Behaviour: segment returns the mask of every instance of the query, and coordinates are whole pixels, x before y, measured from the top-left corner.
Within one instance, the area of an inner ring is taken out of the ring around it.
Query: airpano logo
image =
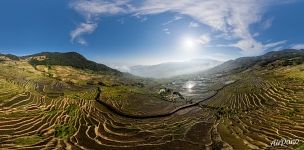
[[[286,139],[284,138],[279,140],[277,139],[276,139],[271,142],[271,146],[284,146],[291,145],[295,145],[299,144],[300,140],[298,139]]]

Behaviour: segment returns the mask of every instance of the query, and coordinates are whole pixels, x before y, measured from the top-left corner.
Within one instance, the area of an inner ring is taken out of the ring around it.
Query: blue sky
[[[0,0],[0,53],[10,53],[18,55],[25,55],[45,51],[76,51],[95,61],[110,64],[155,64],[170,61],[182,61],[197,58],[207,58],[221,60],[226,60],[243,56],[259,55],[269,51],[287,48],[304,48],[304,0],[233,0],[229,1],[217,0],[180,0],[176,1],[168,0],[25,0]]]

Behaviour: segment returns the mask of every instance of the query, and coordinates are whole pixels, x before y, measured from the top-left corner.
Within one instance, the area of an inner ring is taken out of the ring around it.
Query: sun
[[[179,40],[179,44],[177,45],[179,45],[178,49],[181,57],[183,57],[185,59],[192,59],[197,56],[200,52],[200,44],[198,40],[195,36],[187,35],[186,36],[182,36]]]
[[[182,45],[185,51],[191,51],[195,49],[196,49],[197,45],[197,44],[196,40],[191,37],[184,37],[182,40]]]

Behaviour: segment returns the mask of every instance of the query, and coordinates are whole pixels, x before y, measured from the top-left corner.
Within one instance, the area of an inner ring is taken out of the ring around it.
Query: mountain
[[[213,75],[196,78],[175,78],[161,80],[145,79],[132,79],[110,74],[105,75],[91,71],[85,71],[71,67],[56,65],[67,65],[82,68],[93,65],[101,66],[100,72],[109,67],[89,61],[79,54],[75,53],[45,53],[22,57],[19,61],[5,60],[0,63],[0,113],[1,134],[0,139],[0,149],[58,149],[123,149],[127,150],[142,149],[189,149],[193,150],[206,149],[265,149],[269,148],[280,149],[281,145],[276,147],[269,140],[284,134],[284,138],[291,139],[298,137],[304,137],[303,130],[300,126],[303,122],[304,64],[296,65],[303,62],[303,50],[286,50],[277,52],[271,52],[262,56],[241,58],[227,62],[215,68],[240,71],[223,76]],[[162,71],[169,73],[174,66],[181,70],[195,67],[190,65],[197,64],[201,67],[208,67],[212,61],[192,60],[192,63],[169,63],[152,66],[156,68],[163,66]],[[304,145],[285,145],[284,149],[301,149]],[[252,139],[244,141],[239,139]],[[267,69],[278,66],[279,68]]]
[[[106,74],[123,75],[120,71],[113,69],[105,65],[94,62],[86,59],[85,57],[78,53],[74,52],[61,53],[57,52],[44,52],[36,54],[22,57],[24,59],[29,59],[29,63],[34,66],[41,65],[50,65],[69,66],[74,67],[80,69],[86,69],[94,71],[101,73]]]
[[[250,57],[243,57],[233,60],[228,61],[220,65],[215,67],[208,71],[208,72],[212,73],[217,72],[236,72],[243,71],[251,67],[258,68],[264,67],[262,68],[268,67],[269,69],[280,66],[294,65],[301,64],[304,62],[304,50],[288,49],[284,49],[286,50],[276,51],[272,51],[260,56]]]
[[[19,60],[19,57],[11,54],[1,54],[0,52],[0,61],[7,60]]]
[[[180,75],[193,73],[205,70],[213,67],[220,64],[221,62],[216,60],[208,59],[194,59],[189,61],[183,62],[172,62],[164,63],[156,65],[145,66],[139,65],[141,66],[136,66],[130,67],[127,71],[132,74],[143,77],[158,78],[166,78]]]

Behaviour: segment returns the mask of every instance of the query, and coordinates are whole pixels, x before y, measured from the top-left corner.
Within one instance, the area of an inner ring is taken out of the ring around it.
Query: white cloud
[[[296,44],[291,47],[293,49],[304,49],[304,44]]]
[[[253,39],[244,39],[242,40],[241,40],[231,46],[233,46],[239,48],[243,50],[242,53],[246,55],[254,55],[258,54],[262,52],[263,45],[259,42],[258,42]]]
[[[286,43],[287,41],[272,42],[272,43],[263,44],[260,42],[255,41],[257,40],[251,39],[244,39],[239,41],[235,44],[230,45],[241,49],[243,49],[242,54],[247,55],[256,55],[260,54],[265,50],[271,49],[272,48],[276,48],[276,47]]]
[[[263,29],[265,30],[271,27],[274,20],[273,16],[272,18],[270,18],[264,21],[262,25]]]
[[[198,23],[191,21],[188,26],[190,28],[196,28],[200,26]]]
[[[253,34],[253,37],[257,37],[261,34],[257,32]]]
[[[120,63],[122,64],[118,63],[107,63],[106,65],[114,69],[116,69],[123,72],[128,72],[132,71],[130,70],[130,66],[125,64],[124,62],[124,64]]]
[[[82,45],[86,45],[87,44],[86,40],[81,36],[85,34],[89,34],[91,33],[97,28],[97,24],[95,23],[81,23],[81,24],[77,26],[77,28],[70,33],[72,43],[73,42],[75,41]]]
[[[171,34],[171,33],[168,28],[166,28],[162,30],[167,34]]]
[[[200,36],[197,40],[198,43],[202,45],[204,45],[208,44],[211,40],[210,36],[208,34],[204,34]]]
[[[288,41],[284,40],[282,41],[274,42],[265,44],[264,46],[264,50],[265,50],[279,46],[284,44]]]
[[[135,16],[142,16],[158,14],[166,12],[175,13],[179,16],[186,16],[190,17],[198,23],[206,25],[216,31],[228,36],[230,36],[222,39],[235,39],[238,41],[231,45],[241,49],[244,54],[253,54],[263,50],[267,47],[270,47],[266,45],[271,43],[266,43],[265,45],[254,39],[255,35],[250,32],[250,25],[260,22],[264,12],[267,7],[274,2],[281,3],[274,0],[197,0],[144,0],[140,1],[122,0],[77,0],[70,5],[78,12],[85,16],[86,21],[94,21],[103,15],[112,15],[124,13],[125,14],[131,14]],[[271,26],[273,18],[264,22],[265,29]],[[182,18],[177,17],[170,20],[167,24]],[[192,23],[191,27],[198,26]]]
[[[261,7],[265,4],[261,3],[264,1],[250,0],[245,1],[241,0],[233,0],[229,1],[221,0],[203,0],[205,1],[197,0],[180,0],[176,1],[168,0],[145,0],[138,8],[136,12],[143,15],[148,14],[154,14],[166,12],[175,12],[180,14],[187,15],[191,17],[199,22],[207,25],[217,30],[225,32],[231,32],[243,37],[250,35],[248,28],[250,24],[254,23],[260,20],[261,13]]]
[[[73,42],[75,41],[82,45],[87,45],[87,42],[82,36],[86,34],[91,34],[97,27],[98,26],[97,21],[101,15],[112,15],[120,13],[125,13],[125,9],[121,7],[125,5],[127,5],[125,7],[129,6],[127,4],[128,0],[117,0],[112,2],[101,0],[76,0],[69,5],[79,13],[84,16],[85,20],[85,22],[81,23],[70,33],[71,41]]]
[[[162,24],[164,25],[168,25],[174,22],[182,19],[182,16],[177,16],[179,15],[175,16],[174,17],[174,18]]]
[[[109,14],[107,15],[122,13],[126,12],[126,10],[122,7],[127,4],[128,1],[126,0],[118,0],[114,2],[103,0],[76,0],[71,3],[70,6],[78,12],[82,14],[87,20],[91,20],[101,15],[104,15]]]
[[[220,53],[209,53],[209,54],[204,56],[203,58],[207,59],[211,59],[216,60],[223,62],[233,59],[237,58],[237,56],[233,55],[226,54]]]

